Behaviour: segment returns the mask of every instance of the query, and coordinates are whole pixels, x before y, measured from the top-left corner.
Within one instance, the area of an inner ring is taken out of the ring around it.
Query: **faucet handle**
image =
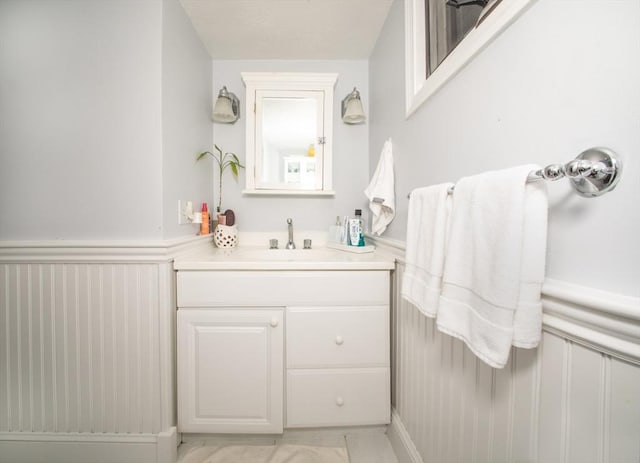
[[[287,224],[291,225],[292,224],[292,220],[291,218],[287,218]]]
[[[276,239],[270,239],[269,242],[270,246],[269,249],[278,249],[278,240]]]

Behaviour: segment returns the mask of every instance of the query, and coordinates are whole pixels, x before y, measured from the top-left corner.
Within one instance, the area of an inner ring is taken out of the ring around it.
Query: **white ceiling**
[[[179,0],[213,59],[367,59],[372,51],[393,0]]]

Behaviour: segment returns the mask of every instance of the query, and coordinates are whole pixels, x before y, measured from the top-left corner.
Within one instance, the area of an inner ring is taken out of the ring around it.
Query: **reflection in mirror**
[[[315,146],[319,137],[318,126],[318,113],[322,97],[315,92],[302,92],[297,96],[268,96],[261,93],[273,94],[275,92],[258,92],[260,108],[256,107],[257,117],[262,130],[261,145],[257,147],[259,155],[257,161],[258,173],[257,186],[267,188],[271,186],[279,187],[283,183],[289,188],[300,189],[322,189],[321,169],[322,165],[322,145]]]

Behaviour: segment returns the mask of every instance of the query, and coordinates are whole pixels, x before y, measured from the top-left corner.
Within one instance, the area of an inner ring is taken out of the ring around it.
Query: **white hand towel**
[[[408,217],[405,260],[406,268],[403,277],[401,295],[414,305],[424,314],[431,317],[436,316],[441,288],[444,265],[447,229],[451,206],[451,197],[448,193],[452,182],[413,190],[410,195]]]
[[[541,314],[540,290],[544,274],[544,260],[546,244],[546,216],[547,212],[546,189],[544,182],[527,183],[527,175],[538,166],[528,165],[464,178],[457,182],[454,195],[449,237],[437,323],[439,330],[464,341],[477,356],[492,367],[501,368],[506,365],[512,344],[524,347],[535,347],[539,339]]]
[[[372,233],[375,235],[381,235],[385,230],[394,217],[395,212],[394,178],[392,144],[391,139],[388,139],[384,144],[376,169],[368,186],[364,192],[369,201],[369,207],[373,214],[372,221]]]

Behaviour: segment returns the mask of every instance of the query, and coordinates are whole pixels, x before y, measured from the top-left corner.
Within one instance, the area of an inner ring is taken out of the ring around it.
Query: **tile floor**
[[[287,431],[281,436],[246,436],[238,435],[224,436],[218,435],[214,436],[198,434],[183,434],[183,441],[178,450],[178,463],[181,462],[188,449],[194,446],[211,445],[226,443],[236,443],[260,445],[269,445],[283,443],[322,446],[339,446],[346,445],[349,456],[349,463],[398,463],[389,441],[385,433],[386,427],[367,427],[365,428],[306,430],[295,430]]]

